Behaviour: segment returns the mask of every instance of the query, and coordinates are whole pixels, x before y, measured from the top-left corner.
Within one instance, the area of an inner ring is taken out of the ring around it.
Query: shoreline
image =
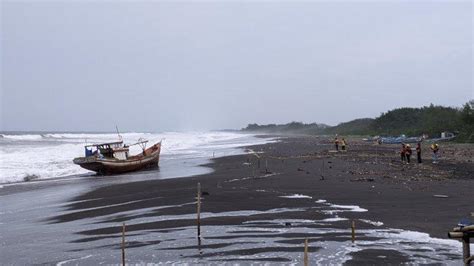
[[[348,153],[334,153],[330,141],[322,137],[283,136],[276,142],[246,147],[261,155],[259,170],[256,155],[246,154],[218,157],[199,167],[211,167],[213,172],[188,177],[154,180],[134,180],[139,174],[112,177],[116,182],[106,184],[110,179],[96,179],[100,185],[92,185],[62,204],[60,209],[53,209],[43,221],[50,230],[69,228],[74,234],[65,238],[64,246],[77,245],[78,255],[64,258],[88,257],[83,263],[114,262],[109,259],[101,259],[86,256],[99,252],[91,250],[93,245],[102,255],[115,252],[110,246],[111,240],[120,234],[122,221],[127,223],[127,233],[131,238],[134,257],[131,261],[156,261],[147,254],[158,248],[160,256],[172,261],[187,263],[208,263],[214,260],[239,262],[239,256],[250,256],[249,261],[300,262],[300,243],[308,236],[313,251],[323,252],[325,243],[343,243],[345,258],[339,263],[406,263],[427,253],[423,249],[390,251],[376,246],[383,245],[386,230],[396,237],[393,245],[414,240],[400,238],[401,232],[428,241],[442,242],[433,249],[443,249],[443,240],[452,243],[445,235],[461,219],[472,212],[469,199],[474,189],[474,180],[468,178],[474,168],[471,163],[452,161],[448,156],[437,165],[400,165],[396,151],[398,146],[377,145],[377,162],[373,156],[375,146],[350,139]],[[198,181],[204,191],[202,210],[203,242],[198,246],[186,244],[195,232],[195,194]],[[382,241],[373,247],[355,251],[350,248],[350,223],[356,221],[359,241]],[[232,247],[228,240],[233,239],[255,243],[271,239],[273,244],[260,246]],[[449,171],[453,166],[461,165],[456,174]],[[449,258],[456,261],[460,254],[451,254]],[[174,242],[179,248],[171,250],[169,245]],[[443,147],[447,155],[452,152],[450,147]],[[268,232],[274,232],[277,238],[269,238]],[[195,250],[201,250],[202,254],[195,258]],[[222,254],[238,257],[223,259]],[[447,195],[447,198],[437,198],[432,195]],[[454,253],[438,250],[436,254]],[[417,232],[428,233],[434,239]],[[282,244],[291,246],[274,248]]]

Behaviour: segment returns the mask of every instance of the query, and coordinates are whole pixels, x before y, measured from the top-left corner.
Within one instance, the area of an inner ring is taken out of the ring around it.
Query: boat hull
[[[144,151],[144,155],[140,155],[129,157],[132,159],[122,160],[113,159],[105,158],[101,158],[93,156],[76,158],[72,161],[76,164],[85,169],[90,170],[102,175],[107,175],[118,174],[142,170],[154,168],[158,168],[161,147],[161,143],[158,143]]]

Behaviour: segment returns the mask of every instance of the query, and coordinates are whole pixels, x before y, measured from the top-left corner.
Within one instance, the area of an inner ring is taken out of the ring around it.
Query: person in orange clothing
[[[433,153],[432,157],[433,161],[433,165],[434,164],[438,163],[438,156],[439,148],[438,144],[435,143],[431,145],[431,149]]]
[[[341,149],[342,151],[346,151],[346,147],[347,143],[345,139],[343,138],[342,137],[341,144]]]
[[[406,149],[405,144],[402,144],[402,146],[400,152],[401,162],[404,163],[405,163],[406,159],[406,153],[405,155]]]
[[[405,155],[407,163],[408,165],[410,162],[410,160],[412,153],[411,145],[409,144],[408,143],[405,147]]]

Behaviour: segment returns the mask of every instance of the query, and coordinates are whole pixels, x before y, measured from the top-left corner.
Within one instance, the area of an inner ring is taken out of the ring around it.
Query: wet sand
[[[369,230],[400,229],[424,232],[433,237],[446,239],[447,232],[462,218],[470,216],[474,199],[474,166],[471,145],[441,144],[440,164],[431,164],[427,144],[423,151],[424,163],[404,165],[399,162],[398,145],[377,145],[350,138],[347,152],[334,152],[332,143],[323,137],[282,137],[280,142],[251,147],[248,154],[214,159],[207,167],[214,168],[215,172],[192,177],[131,182],[101,186],[74,197],[64,205],[64,212],[50,217],[44,222],[56,228],[72,223],[91,224],[74,231],[75,238],[72,242],[79,245],[103,241],[111,244],[106,248],[116,250],[123,222],[127,223],[128,247],[136,253],[145,247],[156,251],[159,258],[172,257],[174,262],[202,263],[231,261],[244,264],[254,262],[301,262],[304,238],[309,238],[311,254],[317,254],[343,245],[353,259],[344,262],[351,265],[358,264],[403,263],[413,260],[407,253],[372,246],[361,248],[368,241],[375,241],[382,236]],[[202,242],[198,243],[195,236],[196,186],[201,183],[203,193],[202,218],[203,233]],[[355,246],[350,245],[350,220],[356,221],[357,232]],[[337,205],[356,205],[369,211],[337,211]],[[446,254],[448,258],[458,259],[461,254]],[[143,261],[163,261],[160,259],[143,257]],[[139,240],[152,234],[153,240]],[[329,230],[326,221],[332,221]],[[445,195],[448,197],[437,197],[433,195]],[[299,193],[299,198],[290,197]],[[318,199],[328,201],[329,205]]]
[[[444,238],[447,231],[461,219],[470,215],[474,198],[474,162],[461,163],[450,159],[445,159],[442,152],[440,164],[434,165],[425,150],[423,164],[402,165],[397,155],[398,145],[385,145],[377,146],[361,142],[350,146],[347,152],[334,153],[332,145],[323,139],[302,137],[285,138],[282,142],[251,147],[255,151],[261,153],[259,169],[257,157],[252,155],[240,155],[215,159],[213,163],[207,166],[214,168],[215,172],[200,176],[154,181],[146,181],[108,186],[87,193],[76,198],[75,202],[99,198],[102,200],[72,204],[71,208],[76,210],[139,200],[148,200],[104,210],[94,210],[74,213],[74,215],[57,217],[59,222],[97,216],[130,209],[151,207],[159,205],[173,205],[191,202],[195,199],[196,185],[200,181],[203,191],[208,192],[210,196],[205,196],[203,210],[213,212],[248,210],[263,210],[286,207],[302,207],[299,202],[294,206],[279,195],[300,194],[308,195],[316,199],[324,199],[337,204],[358,205],[371,211],[364,218],[379,220],[392,227],[427,232],[432,236]],[[171,209],[159,213],[170,215],[195,212],[195,205],[190,205],[177,210]],[[265,161],[267,161],[269,173],[265,173]],[[433,195],[446,195],[448,198],[438,198]],[[257,190],[264,190],[269,193],[260,194]],[[379,155],[374,155],[376,148]]]

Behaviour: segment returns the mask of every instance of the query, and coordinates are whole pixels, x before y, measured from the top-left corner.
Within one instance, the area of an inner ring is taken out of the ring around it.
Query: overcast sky
[[[116,124],[124,131],[194,130],[240,128],[249,123],[283,123],[294,121],[327,123],[333,125],[356,118],[378,116],[382,112],[398,107],[418,107],[432,103],[451,106],[460,106],[474,97],[473,80],[473,2],[423,1],[388,1],[383,3],[354,1],[274,2],[207,2],[179,2],[51,1],[1,1],[1,130],[113,131]]]

